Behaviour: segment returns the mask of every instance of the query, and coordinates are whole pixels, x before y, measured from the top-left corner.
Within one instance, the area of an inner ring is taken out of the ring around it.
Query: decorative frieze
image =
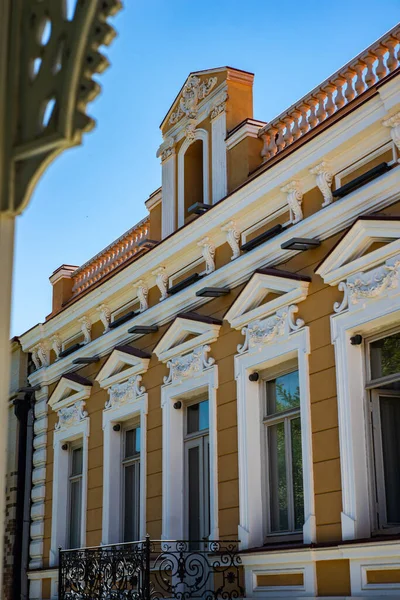
[[[242,333],[245,337],[244,343],[237,346],[238,353],[241,354],[253,349],[262,347],[285,335],[289,335],[292,332],[297,331],[305,325],[303,319],[294,319],[294,315],[299,311],[297,305],[290,305],[276,311],[276,313],[261,320],[257,320],[250,323],[242,329]]]
[[[390,133],[393,141],[397,147],[400,153],[400,112],[397,113],[383,121],[382,124],[386,127],[390,127]],[[400,158],[399,161],[400,163]]]
[[[303,194],[300,189],[300,185],[298,181],[292,180],[282,187],[281,191],[287,195],[287,203],[289,207],[290,213],[290,221],[293,225],[297,223],[303,219],[302,204]]]
[[[55,426],[56,431],[64,430],[74,426],[78,424],[88,416],[88,412],[84,410],[85,406],[85,401],[81,400],[74,403],[73,405],[62,408],[57,411],[58,421]]]
[[[331,187],[333,179],[333,175],[331,170],[328,164],[324,161],[309,170],[311,174],[316,176],[316,183],[321,192],[323,196],[324,200],[322,207],[325,207],[332,203],[333,197]]]
[[[143,279],[142,279],[135,283],[136,292],[140,303],[140,312],[143,312],[148,309],[148,287],[146,283]]]
[[[228,243],[232,250],[231,262],[240,256],[240,248],[239,244],[240,238],[240,234],[237,228],[235,221],[230,221],[222,227],[221,230],[226,233],[226,238]]]
[[[161,296],[160,297],[160,301],[165,300],[168,296],[168,276],[165,267],[161,266],[152,273],[156,278],[156,284],[160,291]]]
[[[109,331],[109,327],[111,319],[111,311],[109,307],[105,304],[101,304],[98,308],[100,319],[104,327],[103,335]]]
[[[115,384],[109,387],[108,390],[109,397],[105,405],[105,410],[110,410],[131,402],[134,402],[137,398],[142,396],[146,391],[145,387],[141,385],[142,377],[141,375],[137,375],[131,377],[125,382]]]
[[[206,263],[206,267],[205,271],[206,275],[215,271],[215,259],[214,261],[215,253],[215,246],[208,236],[199,241],[197,245],[202,249],[202,255]]]
[[[91,321],[88,316],[83,316],[78,320],[81,325],[81,330],[84,336],[84,344],[87,344],[91,342],[91,329],[92,325]]]
[[[196,135],[195,130],[196,132],[196,120],[191,120],[185,128],[185,138],[191,142],[195,140]]]
[[[164,377],[164,384],[167,385],[173,382],[190,378],[200,373],[206,369],[214,365],[215,361],[212,357],[207,356],[211,349],[209,345],[204,345],[194,349],[192,352],[185,355],[173,358],[167,362],[167,366],[170,370],[168,376]]]
[[[57,334],[51,338],[52,347],[56,355],[56,359],[57,361],[62,350],[62,342],[60,336]]]
[[[220,96],[220,97],[216,99],[211,109],[210,116],[211,120],[215,119],[216,118],[220,115],[225,112],[226,108],[226,102],[228,98],[228,95],[226,91]]]
[[[196,119],[198,112],[198,103],[207,96],[215,86],[217,82],[217,77],[212,77],[207,80],[202,82],[200,78],[192,74],[188,79],[184,86],[178,107],[175,112],[172,113],[169,119],[170,125],[177,123],[184,115],[192,119]]]

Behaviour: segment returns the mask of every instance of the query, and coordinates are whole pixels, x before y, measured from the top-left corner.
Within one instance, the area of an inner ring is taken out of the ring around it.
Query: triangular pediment
[[[130,378],[143,373],[147,370],[151,355],[137,348],[125,345],[115,347],[99,372],[96,378],[102,388],[107,388],[114,384],[126,381]]]
[[[155,353],[161,362],[166,362],[176,356],[185,354],[197,347],[202,345],[211,343],[217,339],[222,322],[218,319],[190,312],[179,314],[154,349]]]
[[[306,298],[310,281],[309,278],[276,269],[260,269],[256,271],[240,293],[224,317],[234,329],[239,329],[247,325],[248,323],[257,319],[262,319],[274,313],[279,309],[285,306],[302,301]]]
[[[92,383],[87,379],[75,373],[67,373],[62,375],[59,381],[49,399],[49,405],[56,411],[71,405],[78,401],[87,399],[90,395],[92,387]]]
[[[317,268],[316,273],[322,277],[325,283],[335,285],[355,273],[362,271],[367,271],[381,264],[386,260],[400,252],[400,218],[388,217],[360,217],[350,229],[333,248]]]

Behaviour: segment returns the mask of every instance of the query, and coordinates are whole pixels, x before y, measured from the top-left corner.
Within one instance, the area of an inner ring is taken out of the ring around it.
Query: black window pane
[[[188,490],[189,496],[188,500],[189,516],[189,539],[194,540],[200,540],[200,521],[201,517],[200,512],[200,479],[199,446],[188,449]]]
[[[274,380],[267,382],[267,414],[270,415],[294,408],[298,408],[300,404],[299,383],[299,377],[298,370],[278,377]]]
[[[83,449],[81,448],[76,448],[72,450],[71,470],[71,474],[72,476],[81,475],[82,473],[83,461]]]
[[[126,431],[125,434],[125,458],[135,456],[140,453],[140,426]]]
[[[399,434],[400,428],[400,397],[380,397],[380,409],[383,457],[386,501],[387,523],[391,525],[400,524],[400,438]]]
[[[209,404],[207,400],[188,406],[187,411],[187,433],[189,434],[194,433],[198,431],[203,431],[209,429]]]
[[[286,453],[284,423],[282,422],[275,425],[268,427],[268,449],[270,469],[269,485],[271,532],[287,531],[289,527],[288,522],[288,507],[287,488],[286,465]]]
[[[370,354],[371,378],[375,379],[399,373],[400,375],[400,333],[395,334],[375,341],[370,344]]]
[[[140,466],[138,460],[132,464],[125,466],[124,471],[124,542],[139,540],[139,522],[140,510],[139,501],[140,497],[139,493],[140,487]]]
[[[69,548],[79,548],[81,544],[81,523],[82,501],[82,482],[81,478],[79,478],[70,482],[70,503],[69,540]]]

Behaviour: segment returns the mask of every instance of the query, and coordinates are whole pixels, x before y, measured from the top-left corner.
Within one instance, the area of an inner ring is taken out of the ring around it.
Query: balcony
[[[59,600],[157,600],[162,598],[215,600],[220,599],[229,600],[244,597],[241,562],[236,541],[214,541],[200,542],[151,540],[147,536],[145,541],[71,550],[60,550],[59,565]]]

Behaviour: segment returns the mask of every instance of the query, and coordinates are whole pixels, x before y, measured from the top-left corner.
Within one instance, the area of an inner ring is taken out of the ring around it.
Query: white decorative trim
[[[390,133],[393,141],[397,147],[400,153],[400,112],[397,113],[386,119],[382,121],[382,125],[386,127],[390,127]],[[399,161],[400,163],[400,158]]]
[[[168,298],[168,276],[165,268],[166,267],[162,266],[152,272],[152,275],[156,277],[156,284],[160,292],[160,302]]]
[[[56,360],[60,359],[59,358],[60,353],[62,350],[62,344],[60,336],[57,334],[51,338],[52,347],[56,355]]]
[[[193,351],[185,355],[173,358],[167,362],[167,366],[170,370],[168,376],[164,376],[164,385],[190,378],[213,365],[216,361],[211,357],[206,356],[211,349],[209,345],[205,345],[194,349]]]
[[[37,346],[37,355],[40,361],[41,366],[44,367],[48,367],[50,363],[50,361],[49,350],[46,342],[40,342]]]
[[[81,548],[86,545],[87,486],[88,472],[88,442],[90,427],[90,420],[87,416],[77,420],[68,427],[61,427],[54,431],[53,444],[54,451],[53,468],[53,486],[51,532],[51,544],[49,562],[50,566],[58,565],[59,547],[65,548],[67,544],[68,534],[67,522],[68,518],[69,451],[63,450],[62,445],[82,439],[83,454],[82,465],[82,499],[81,522]]]
[[[148,308],[148,287],[146,283],[143,279],[141,279],[135,283],[134,286],[135,287],[140,304],[140,308],[139,311],[142,312],[146,311]]]
[[[326,207],[333,202],[333,197],[331,187],[333,179],[333,174],[331,169],[327,162],[323,161],[309,170],[311,174],[316,176],[316,183],[322,194],[325,201],[322,203],[322,207]]]
[[[310,543],[316,540],[316,531],[312,451],[311,412],[308,357],[310,351],[309,330],[298,321],[294,332],[289,328],[269,342],[257,345],[246,352],[235,356],[235,376],[237,383],[238,434],[239,458],[239,498],[240,520],[238,535],[243,549],[262,546],[264,542],[263,529],[264,518],[262,474],[261,410],[262,394],[260,383],[249,381],[249,374],[254,371],[271,367],[293,358],[297,358],[299,374],[301,428],[302,434],[303,478],[305,520],[303,530],[304,543]]]
[[[292,305],[280,309],[273,315],[261,320],[257,320],[253,321],[248,325],[242,329],[242,333],[245,337],[244,343],[237,346],[238,353],[242,354],[257,347],[261,347],[282,336],[298,330],[305,325],[302,319],[293,320],[293,315],[298,312],[298,306]]]
[[[50,397],[48,404],[53,410],[58,412],[60,409],[68,407],[82,400],[84,401],[88,399],[91,393],[92,386],[77,382],[72,380],[67,376],[62,376]]]
[[[162,163],[171,157],[171,156],[175,155],[175,145],[176,143],[175,138],[171,137],[167,137],[160,146],[156,154],[157,158],[161,157],[161,161]]]
[[[150,361],[150,356],[141,357],[125,352],[122,347],[115,347],[109,357],[100,370],[96,378],[101,388],[107,389],[116,384],[127,381],[132,378],[136,379],[137,376],[146,372]]]
[[[144,539],[146,532],[146,492],[147,470],[147,455],[146,451],[147,429],[148,397],[144,387],[140,385],[142,375],[136,375],[123,382],[114,385],[108,388],[109,398],[103,411],[103,421],[104,441],[103,450],[104,454],[103,463],[103,496],[102,519],[102,544],[118,543],[122,541],[122,512],[119,508],[122,503],[121,492],[122,488],[121,481],[121,470],[120,466],[122,451],[122,432],[113,430],[113,425],[138,417],[140,417],[140,539]]]
[[[81,330],[84,336],[84,344],[87,344],[91,342],[91,330],[92,324],[90,319],[88,316],[84,316],[80,318],[79,317],[78,322],[81,323]]]
[[[285,186],[281,187],[281,191],[287,195],[287,203],[289,207],[290,213],[290,223],[295,224],[303,220],[302,204],[303,194],[300,188],[300,184],[298,180],[293,180],[288,182]]]
[[[217,81],[217,77],[211,77],[206,81],[201,81],[201,79],[195,75],[191,75],[184,85],[178,107],[175,112],[172,113],[169,119],[169,124],[176,124],[184,115],[191,119],[196,119],[198,114],[198,103],[206,97],[216,85]]]
[[[41,569],[43,565],[43,549],[45,506],[47,443],[47,437],[48,419],[47,415],[48,405],[48,386],[43,386],[40,390],[35,393],[34,420],[33,461],[32,480],[31,503],[30,516],[31,514],[30,535],[31,539],[29,547],[30,560],[29,565],[29,569]]]
[[[231,134],[229,134],[226,140],[226,147],[228,151],[248,137],[251,138],[258,138],[258,133],[261,127],[265,126],[267,124],[264,122],[251,120],[247,120]]]
[[[381,219],[364,219],[360,217],[354,224],[333,250],[320,265],[315,272],[323,278],[325,283],[334,285],[362,271],[371,270],[384,262],[400,253],[400,221]],[[373,242],[387,242],[384,246],[364,255]]]
[[[42,366],[39,358],[38,347],[36,346],[32,348],[31,353],[32,359],[34,363],[36,371],[37,369],[38,371],[41,367]]]
[[[293,303],[303,301],[307,296],[310,282],[283,276],[256,272],[251,278],[231,306],[225,316],[225,318],[234,329],[240,329],[246,326],[250,323],[263,319],[285,307]],[[261,303],[269,293],[276,294],[281,294],[276,298],[263,304]],[[274,321],[274,317],[264,326],[268,329]]]
[[[153,350],[160,361],[166,363],[175,357],[185,355],[192,351],[196,348],[214,342],[218,337],[221,325],[206,323],[192,319],[181,317],[177,317],[170,327]],[[194,338],[185,341],[187,337],[194,335]]]
[[[226,101],[227,101],[229,97],[227,92],[226,90],[222,92],[222,94],[215,99],[210,109],[210,119],[213,120],[225,112],[226,108]],[[225,148],[225,143],[224,145],[224,150]]]
[[[186,539],[188,534],[184,527],[184,495],[182,491],[182,483],[184,479],[183,442],[184,426],[183,419],[184,411],[173,409],[174,402],[179,399],[183,402],[194,395],[207,392],[209,403],[210,483],[210,539],[219,539],[218,518],[218,465],[216,411],[216,391],[218,387],[218,367],[214,365],[184,380],[177,380],[169,385],[161,386],[161,403],[163,418],[162,434],[163,438],[162,473],[163,484],[162,505],[162,539]],[[175,466],[171,470],[171,465]]]
[[[109,327],[111,319],[111,311],[108,305],[107,305],[103,303],[98,308],[100,319],[104,327],[103,335],[109,331]]]
[[[194,132],[194,138],[190,141],[187,137],[179,149],[178,156],[178,227],[182,227],[185,222],[185,202],[184,179],[184,158],[187,150],[193,141],[200,140],[203,142],[203,203],[210,204],[209,197],[209,136],[207,131],[203,129],[196,129]]]
[[[70,428],[78,424],[88,416],[88,413],[84,410],[85,406],[85,401],[81,400],[76,402],[72,405],[61,408],[57,411],[58,421],[55,426],[55,431],[58,431]]]
[[[209,274],[215,271],[215,259],[214,261],[215,253],[215,246],[208,236],[199,241],[197,245],[202,249],[202,253],[204,260],[206,264],[205,274]]]
[[[164,239],[173,233],[175,230],[176,192],[177,187],[176,176],[176,156],[174,148],[170,147],[166,152],[162,154],[163,159],[162,166],[162,239]]]
[[[335,313],[340,313],[347,309],[348,307],[348,291],[347,287],[346,282],[340,282],[338,286],[338,290],[342,292],[343,292],[343,298],[341,302],[335,302],[333,306],[333,309]]]
[[[228,192],[227,183],[227,152],[225,140],[226,136],[226,121],[225,102],[228,93],[224,92],[220,97],[211,113],[211,138],[212,150],[211,154],[212,162],[211,169],[212,191],[212,203],[214,204],[226,196]],[[220,99],[225,97],[225,100]]]
[[[240,247],[239,243],[240,239],[240,233],[237,228],[235,221],[230,221],[220,228],[222,232],[226,233],[226,240],[231,248],[232,252],[231,261],[234,260],[240,256]]]
[[[400,254],[387,260],[384,264],[373,269],[365,273],[361,272],[353,275],[349,277],[346,284],[348,296],[348,301],[350,306],[358,304],[362,301],[378,297],[386,290],[396,289],[399,283],[400,255]]]

